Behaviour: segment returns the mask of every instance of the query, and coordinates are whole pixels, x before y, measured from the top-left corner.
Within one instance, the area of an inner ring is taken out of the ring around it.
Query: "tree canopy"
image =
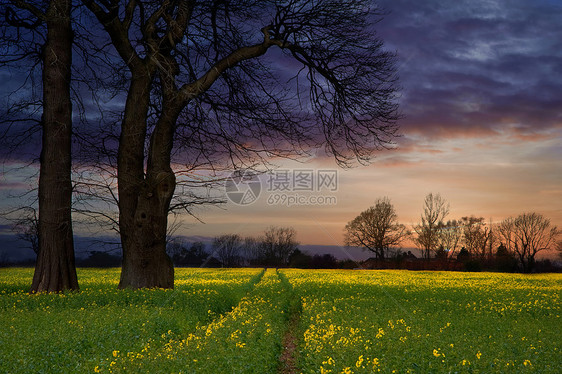
[[[74,53],[81,58],[74,60],[82,83],[86,83],[93,97],[86,100],[81,89],[74,88],[75,95],[80,96],[83,126],[74,130],[81,140],[88,139],[82,146],[81,168],[104,165],[99,169],[117,176],[117,183],[109,182],[110,198],[117,202],[119,211],[118,228],[124,252],[120,288],[173,287],[173,266],[166,252],[167,217],[171,209],[179,206],[188,210],[192,202],[207,202],[191,195],[184,201],[175,193],[178,184],[190,179],[199,169],[212,174],[218,171],[262,165],[274,157],[295,157],[320,148],[342,166],[368,162],[375,151],[392,145],[398,131],[396,55],[384,49],[383,42],[376,34],[374,25],[386,14],[370,0],[198,1],[84,0],[72,2],[71,22],[74,27]],[[12,0],[12,8],[25,11],[32,24],[41,2]],[[10,47],[14,52],[20,46],[16,43]],[[92,166],[85,160],[96,160]]]

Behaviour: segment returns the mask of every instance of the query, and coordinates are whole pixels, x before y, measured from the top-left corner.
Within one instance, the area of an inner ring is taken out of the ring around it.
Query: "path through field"
[[[157,373],[259,373],[284,374],[401,372],[408,373],[515,373],[526,372],[559,373],[562,360],[562,274],[531,275],[486,273],[269,269],[177,269],[175,290],[117,291],[118,270],[79,270],[82,289],[80,293],[29,295],[27,289],[32,269],[0,269],[0,372],[13,373],[76,373],[93,372],[116,373],[144,372]]]

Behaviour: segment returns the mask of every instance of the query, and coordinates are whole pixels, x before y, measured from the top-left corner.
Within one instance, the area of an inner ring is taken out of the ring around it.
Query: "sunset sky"
[[[337,170],[337,190],[301,193],[306,196],[336,197],[336,204],[282,207],[268,205],[267,179],[264,175],[260,197],[255,203],[243,206],[230,203],[220,208],[202,208],[195,212],[204,224],[186,216],[181,218],[182,225],[175,234],[210,237],[225,233],[257,234],[270,225],[295,227],[300,244],[343,245],[343,226],[381,197],[390,197],[402,224],[412,224],[419,221],[424,198],[429,192],[438,193],[450,203],[450,219],[473,215],[495,222],[524,212],[535,211],[543,214],[555,224],[562,228],[562,48],[562,1],[536,0],[484,1],[480,0],[446,1],[385,0],[378,2],[390,12],[376,27],[388,50],[396,51],[399,59],[398,70],[401,88],[400,109],[403,118],[399,121],[401,137],[395,149],[378,153],[371,166],[360,166],[347,170],[339,169],[332,159],[320,157],[301,163],[277,162],[281,170]],[[17,189],[17,181],[0,178],[3,192]]]
[[[263,191],[256,203],[246,206],[227,205],[226,210],[206,209],[198,214],[207,224],[185,224],[181,233],[209,236],[230,232],[252,234],[272,224],[292,226],[297,229],[299,241],[304,244],[341,245],[344,225],[372,204],[377,198],[387,196],[395,206],[400,221],[406,224],[418,222],[425,196],[430,192],[439,193],[450,203],[450,219],[474,215],[496,222],[510,216],[530,211],[542,213],[558,226],[562,223],[562,1],[425,1],[389,0],[380,2],[390,13],[377,27],[388,49],[398,52],[401,93],[400,106],[403,118],[400,122],[402,137],[397,140],[398,149],[379,153],[371,166],[338,171],[338,191],[324,194],[337,197],[337,204],[330,206],[269,206],[266,201],[267,191]],[[316,159],[302,164],[290,163],[281,164],[281,168],[314,169],[338,169],[331,159]]]

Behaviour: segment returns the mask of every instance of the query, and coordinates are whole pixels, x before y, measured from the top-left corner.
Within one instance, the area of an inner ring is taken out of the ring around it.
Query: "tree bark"
[[[172,262],[166,252],[166,235],[168,208],[175,188],[175,178],[173,173],[160,172],[149,176],[143,182],[137,194],[136,208],[132,217],[128,217],[130,224],[124,225],[121,220],[121,236],[123,248],[123,262],[119,288],[173,288],[174,282],[174,271]]]
[[[120,231],[123,250],[123,261],[119,288],[173,288],[174,280],[174,271],[172,261],[166,253],[166,235],[168,210],[176,185],[174,173],[171,169],[169,160],[172,143],[173,129],[177,115],[168,116],[163,114],[157,123],[151,138],[146,175],[144,171],[144,159],[147,117],[151,80],[151,73],[144,70],[135,73],[128,94],[120,140],[118,160]]]
[[[78,290],[78,285],[75,264],[71,211],[72,195],[71,162],[72,108],[70,97],[70,79],[72,47],[72,32],[70,19],[71,7],[71,0],[52,0],[47,11],[47,38],[44,46],[43,67],[43,125],[41,160],[39,183],[39,251],[30,292],[58,292],[66,290]]]

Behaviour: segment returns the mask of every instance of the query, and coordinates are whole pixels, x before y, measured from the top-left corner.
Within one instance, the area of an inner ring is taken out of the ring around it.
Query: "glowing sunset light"
[[[285,171],[292,184],[288,190],[271,189],[267,174],[260,176],[261,190],[252,190],[252,201],[240,199],[237,203],[227,199],[228,190],[212,190],[228,203],[220,206],[196,206],[191,213],[177,216],[177,235],[210,238],[223,234],[256,235],[270,225],[294,227],[301,245],[343,246],[343,232],[345,225],[379,198],[388,197],[394,206],[400,222],[409,226],[419,222],[424,198],[429,192],[438,193],[450,203],[449,220],[473,215],[494,222],[526,212],[538,212],[562,229],[562,27],[562,2],[546,0],[448,1],[381,0],[379,4],[389,12],[376,26],[377,35],[384,41],[386,50],[397,51],[400,92],[400,135],[392,149],[378,151],[370,165],[358,165],[349,169],[339,168],[332,158],[318,151],[316,156],[301,161],[273,160],[273,174]],[[6,196],[20,194],[29,187],[25,178],[36,173],[34,167],[12,167],[26,164],[37,145],[29,144],[25,156],[14,155],[2,164],[10,173],[0,173],[0,209],[8,206]],[[328,181],[318,172],[334,172],[336,188],[319,185]],[[11,88],[11,72],[2,70],[0,76],[7,83],[3,90]],[[280,57],[272,67],[283,70],[287,60]],[[8,233],[8,224],[0,222],[0,234]],[[205,180],[207,174],[198,172],[193,179]],[[178,188],[177,193],[187,192]]]

